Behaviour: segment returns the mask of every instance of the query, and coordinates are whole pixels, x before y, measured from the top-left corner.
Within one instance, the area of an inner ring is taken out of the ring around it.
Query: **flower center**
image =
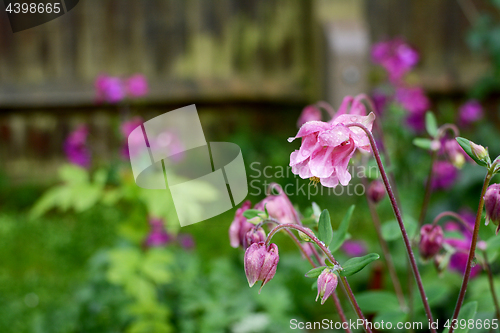
[[[310,177],[310,183],[312,182],[315,187],[320,181],[320,178],[313,176],[314,177]]]

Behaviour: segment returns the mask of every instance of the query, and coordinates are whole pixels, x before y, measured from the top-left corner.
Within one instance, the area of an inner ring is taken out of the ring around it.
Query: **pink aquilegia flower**
[[[328,268],[325,268],[319,276],[317,280],[317,287],[318,291],[317,293],[316,302],[321,296],[321,304],[324,304],[327,299],[333,294],[338,284],[338,279],[337,275]]]
[[[247,248],[244,257],[244,267],[248,282],[251,288],[257,281],[262,281],[259,293],[264,285],[270,281],[275,275],[279,258],[278,248],[276,244],[271,243],[267,248],[264,242],[260,242],[258,243],[254,243]]]
[[[483,117],[483,110],[481,104],[476,100],[469,100],[459,108],[459,122],[460,126],[466,127],[475,122],[479,120]]]
[[[263,211],[266,207],[270,217],[271,217],[277,220],[281,223],[294,223],[295,221],[294,209],[288,199],[284,193],[277,195],[270,195],[254,206],[256,210],[257,209]]]
[[[496,231],[497,236],[500,230],[500,184],[491,184],[488,188],[484,196],[484,204],[486,212],[486,225],[490,222],[497,226]]]
[[[347,169],[348,164],[356,149],[371,151],[368,136],[359,128],[345,126],[352,123],[360,123],[371,130],[375,116],[372,112],[366,117],[366,112],[361,103],[357,103],[352,97],[346,96],[336,115],[330,122],[312,121],[305,123],[299,130],[295,137],[289,138],[289,142],[301,137],[302,142],[299,150],[295,150],[290,157],[290,164],[293,173],[304,179],[309,178],[327,187],[336,187],[339,183],[345,186],[349,183],[351,176]]]
[[[137,74],[132,76],[127,79],[125,84],[126,86],[126,90],[129,96],[137,98],[138,97],[142,97],[148,94],[149,89],[147,80],[145,76],[141,74]]]
[[[77,165],[84,168],[88,168],[90,166],[91,158],[90,152],[87,146],[88,127],[85,125],[80,125],[77,129],[70,133],[70,134],[65,141],[64,146],[64,151],[70,163]]]
[[[107,102],[112,104],[121,102],[125,98],[126,94],[125,87],[123,81],[119,78],[106,75],[99,75],[96,79],[95,83],[96,95],[96,100],[98,103]]]
[[[251,207],[251,201],[245,201],[240,208],[239,207],[236,211],[235,217],[229,229],[229,233],[230,245],[235,248],[242,246],[245,250],[247,246],[246,243],[246,236],[247,232],[251,230],[254,226],[252,223],[248,222],[246,218],[243,215],[244,211],[245,211]]]
[[[412,128],[417,131],[422,131],[425,127],[425,113],[429,110],[430,106],[430,102],[423,89],[419,87],[399,87],[396,91],[395,97],[395,101],[401,105],[404,109],[408,111],[407,124]]]
[[[143,121],[144,120],[140,117],[135,117],[130,120],[126,121],[122,123],[120,129],[121,133],[125,139],[125,142],[122,149],[122,156],[127,159],[130,157],[128,144],[135,144],[132,142],[128,142],[128,138],[131,132],[136,128],[142,125]],[[142,138],[138,138],[141,139],[137,143],[137,145],[142,145],[142,140]]]
[[[455,167],[450,163],[446,161],[438,161],[434,163],[433,170],[433,174],[431,184],[432,190],[446,190],[452,187],[458,177],[458,173]]]
[[[429,259],[435,256],[441,250],[444,238],[444,234],[441,226],[437,225],[426,224],[422,226],[420,233],[421,237],[420,236],[419,248],[421,256],[425,259]]]
[[[367,252],[367,248],[365,242],[360,240],[347,240],[342,244],[341,248],[348,256],[353,257],[359,257],[365,255]]]
[[[304,124],[309,121],[321,121],[322,117],[321,110],[314,105],[309,105],[305,107],[301,113],[297,122],[297,127],[299,128]]]
[[[418,52],[406,43],[400,38],[396,38],[392,40],[380,42],[373,45],[371,52],[373,62],[382,66],[388,73],[390,82],[398,83],[403,77],[409,71],[418,63],[419,57]]]
[[[164,227],[163,220],[159,218],[150,218],[149,222],[151,229],[150,233],[147,236],[144,242],[146,247],[160,247],[165,245],[172,241],[173,237],[167,233]]]

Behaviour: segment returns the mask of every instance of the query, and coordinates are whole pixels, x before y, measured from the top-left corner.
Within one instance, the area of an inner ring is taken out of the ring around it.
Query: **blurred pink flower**
[[[353,101],[353,97],[347,96],[342,103],[335,117],[329,122],[311,121],[304,124],[299,130],[296,136],[287,140],[291,142],[297,138],[301,138],[302,142],[299,150],[295,150],[290,157],[290,164],[293,173],[304,179],[310,178],[320,181],[323,186],[334,187],[340,183],[345,186],[349,183],[351,176],[347,169],[348,164],[356,148],[370,152],[369,138],[359,127],[346,127],[351,123],[360,123],[371,130],[375,116],[372,112],[366,117],[366,112],[361,103]]]
[[[470,124],[479,120],[483,117],[483,110],[481,104],[476,100],[469,100],[459,108],[459,125],[465,127],[470,125]]]
[[[451,188],[455,182],[458,176],[458,173],[455,167],[450,163],[446,161],[435,161],[433,168],[433,174],[431,184],[432,190],[445,190]]]
[[[400,87],[396,89],[395,100],[398,103],[406,110],[410,113],[407,118],[407,124],[412,128],[417,131],[422,131],[425,127],[425,113],[429,110],[430,106],[430,102],[425,94],[424,90],[420,87]]]
[[[180,246],[185,249],[188,250],[190,250],[194,248],[195,246],[195,242],[193,237],[189,234],[180,234],[177,236],[177,240]]]
[[[253,228],[253,224],[247,221],[247,219],[243,215],[244,211],[251,208],[251,201],[245,201],[240,208],[239,207],[236,211],[235,217],[229,228],[229,234],[230,244],[234,249],[240,246],[246,249],[246,235],[249,230]]]
[[[167,233],[164,227],[163,220],[160,218],[149,218],[149,222],[151,229],[150,233],[147,236],[144,242],[145,246],[150,247],[158,247],[166,245],[172,241],[173,237]]]
[[[122,123],[120,128],[121,132],[125,139],[122,150],[122,155],[126,160],[130,157],[128,144],[134,144],[128,141],[128,138],[131,132],[136,128],[142,125],[143,121],[144,120],[140,117],[135,117],[131,119]],[[138,144],[142,144],[142,140],[136,143]]]
[[[255,205],[255,209],[262,210],[263,212],[266,206],[268,212],[271,217],[277,220],[281,223],[295,223],[294,209],[291,205],[289,201],[285,196],[285,194],[281,194],[279,195],[270,195]]]
[[[123,81],[119,78],[106,75],[99,75],[96,79],[95,83],[96,95],[96,99],[98,103],[106,102],[114,104],[119,102],[124,99],[126,94],[124,85]]]
[[[380,42],[373,45],[371,52],[373,62],[382,66],[388,73],[390,82],[398,83],[406,73],[412,69],[418,62],[419,56],[417,51],[406,43],[400,38],[396,38],[394,39]]]
[[[364,241],[360,240],[347,240],[342,244],[341,248],[347,255],[353,257],[357,257],[365,255],[367,253],[367,249],[366,244]]]
[[[126,89],[129,95],[133,97],[141,97],[146,95],[149,91],[148,83],[146,78],[144,75],[140,74],[135,74],[127,79],[126,82]]]
[[[464,275],[466,269],[471,242],[471,238],[462,239],[452,238],[448,238],[450,239],[445,239],[445,243],[451,246],[456,252],[451,256],[449,264],[450,269]],[[473,278],[479,274],[481,270],[481,265],[474,265],[471,270],[471,278]]]
[[[305,123],[309,121],[321,121],[322,117],[321,110],[314,105],[307,105],[303,110],[300,115],[297,123],[297,127],[299,128]]]
[[[70,163],[77,165],[84,168],[88,168],[90,166],[91,158],[90,152],[87,146],[88,127],[85,125],[80,125],[79,127],[69,134],[64,144],[64,151]]]

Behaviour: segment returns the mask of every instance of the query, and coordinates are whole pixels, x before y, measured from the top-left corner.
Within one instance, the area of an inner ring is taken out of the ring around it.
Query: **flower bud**
[[[467,159],[471,160],[469,156],[465,154],[463,150],[459,144],[455,139],[451,139],[444,141],[443,148],[443,152],[447,155],[448,159],[455,167],[460,169],[465,163]]]
[[[368,197],[372,202],[377,203],[381,201],[384,197],[386,193],[386,190],[384,184],[380,181],[378,180],[374,180],[369,186],[367,193]]]
[[[486,211],[486,223],[487,225],[490,221],[497,226],[496,233],[498,234],[500,227],[499,220],[500,222],[500,184],[494,184],[489,186],[485,194],[484,199],[484,203]]]
[[[264,242],[260,242],[258,243],[254,243],[248,247],[245,253],[244,260],[245,273],[247,277],[248,282],[251,288],[258,280],[262,281],[262,284],[259,293],[264,285],[274,277],[279,259],[278,248],[276,244],[270,244],[267,248]]]
[[[480,145],[478,145],[472,142],[470,142],[471,146],[472,154],[473,152],[474,156],[480,160],[484,160],[488,155],[487,149]]]
[[[328,268],[325,268],[318,278],[317,283],[318,295],[317,293],[316,302],[320,296],[321,298],[321,304],[324,304],[327,298],[332,295],[336,288],[338,283],[338,279],[337,275]]]
[[[266,239],[266,234],[263,228],[259,227],[258,229],[253,228],[245,234],[245,241],[244,245],[243,245],[245,249],[255,243],[264,242]]]
[[[233,248],[236,248],[240,246],[244,246],[246,233],[255,226],[253,224],[249,223],[243,215],[244,211],[245,211],[251,207],[250,201],[245,201],[242,205],[236,212],[235,217],[229,229],[229,235],[230,243]]]
[[[269,216],[277,220],[281,223],[294,223],[295,221],[294,209],[291,205],[284,193],[280,195],[270,195],[257,204],[255,205],[255,209],[261,210],[263,211],[267,209]]]
[[[440,250],[442,246],[444,237],[443,231],[441,227],[436,225],[427,224],[422,226],[421,231],[420,230],[421,235],[419,247],[421,256],[425,259],[433,258]]]

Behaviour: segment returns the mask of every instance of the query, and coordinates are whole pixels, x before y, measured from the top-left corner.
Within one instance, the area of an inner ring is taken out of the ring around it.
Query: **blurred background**
[[[0,16],[0,332],[288,332],[290,318],[306,321],[338,318],[332,303],[314,303],[316,292],[310,287],[314,280],[303,277],[309,268],[292,243],[279,235],[281,263],[275,278],[261,292],[248,288],[243,268],[243,251],[229,246],[228,230],[236,210],[188,227],[180,228],[168,198],[156,196],[135,186],[127,157],[123,155],[127,122],[147,120],[182,106],[196,104],[207,141],[227,141],[240,145],[250,181],[256,180],[247,197],[254,205],[265,197],[265,182],[310,186],[308,180],[277,173],[288,166],[290,153],[299,146],[286,141],[297,132],[297,120],[305,107],[322,99],[337,109],[344,96],[365,93],[383,99],[377,114],[382,119],[403,206],[409,218],[417,219],[430,163],[430,154],[412,145],[413,138],[427,135],[405,120],[405,102],[392,97],[397,87],[373,54],[373,44],[399,38],[419,54],[419,62],[405,75],[405,84],[424,90],[425,107],[434,111],[440,123],[459,123],[460,109],[472,100],[481,110],[481,116],[461,124],[462,135],[490,148],[493,157],[500,153],[498,129],[500,78],[500,2],[495,0],[246,0],[118,0],[85,0],[61,17],[37,27],[13,34],[3,7]],[[291,195],[291,200],[306,216],[311,215],[311,200],[330,211],[335,229],[351,204],[357,205],[349,231],[365,252],[380,252],[363,194]],[[428,220],[444,209],[475,211],[483,173],[467,164],[449,186],[435,188]],[[410,319],[389,307],[381,316],[378,302],[395,298],[382,262],[374,264],[351,279],[355,292],[363,296],[362,308],[373,318]],[[437,318],[450,318],[462,277],[451,269],[439,274],[432,264],[422,262],[425,284],[434,295],[433,302]],[[468,299],[481,301],[476,318],[491,318],[493,309],[484,272],[471,282]],[[388,237],[400,278],[407,291],[406,260],[400,239]],[[117,78],[118,98],[108,97],[101,86],[103,78]],[[383,223],[394,219],[387,199],[378,206]],[[416,299],[413,320],[426,321]],[[339,295],[349,318],[355,318],[343,294]],[[341,262],[352,255],[347,248],[337,254]],[[500,271],[498,262],[492,266],[494,274]],[[485,240],[494,232],[485,228]],[[133,92],[134,77],[139,88]],[[261,172],[267,165],[269,177]],[[354,185],[362,181],[353,175]]]

